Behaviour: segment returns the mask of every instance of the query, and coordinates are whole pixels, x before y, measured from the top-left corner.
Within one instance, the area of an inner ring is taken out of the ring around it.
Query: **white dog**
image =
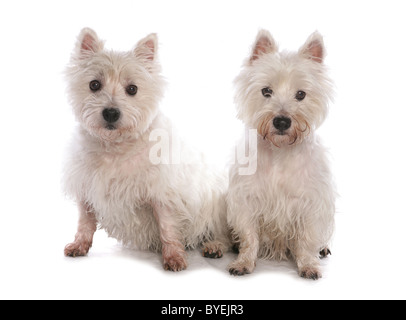
[[[228,195],[228,222],[239,245],[239,257],[228,267],[232,275],[242,275],[253,272],[258,257],[281,259],[293,257],[297,264],[300,276],[312,279],[321,278],[319,256],[324,257],[330,254],[328,247],[334,228],[335,192],[325,150],[315,133],[327,115],[328,105],[332,91],[332,84],[327,76],[324,64],[325,50],[321,35],[315,31],[297,53],[279,52],[276,44],[269,32],[262,30],[258,35],[249,58],[244,64],[242,71],[235,81],[238,118],[242,120],[248,129],[257,129],[258,134],[257,153],[258,160],[256,173],[252,175],[239,175],[240,164],[233,165],[230,171],[230,183]],[[240,144],[248,143],[245,137]]]
[[[93,30],[85,28],[80,34],[67,73],[69,94],[75,117],[79,124],[70,152],[65,172],[65,190],[78,204],[80,215],[78,230],[74,242],[66,246],[65,255],[72,257],[86,255],[91,247],[94,233],[98,225],[110,235],[127,245],[133,245],[139,248],[162,252],[164,269],[179,272],[187,267],[185,248],[195,248],[204,243],[204,256],[214,258],[220,257],[228,245],[225,196],[227,179],[210,171],[201,158],[184,147],[173,132],[170,122],[157,108],[163,93],[164,81],[160,74],[160,66],[157,60],[157,36],[152,34],[141,40],[133,50],[128,52],[105,51],[104,45]],[[180,157],[167,153],[176,147]],[[186,157],[190,164],[179,161],[181,157]],[[164,146],[166,140],[170,145]]]

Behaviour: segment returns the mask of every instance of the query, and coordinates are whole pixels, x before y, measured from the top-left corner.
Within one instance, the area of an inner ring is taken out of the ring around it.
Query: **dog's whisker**
[[[293,140],[291,143],[288,144],[291,145],[295,144],[295,143],[297,140],[298,136],[295,130],[295,134],[293,136],[294,139]]]

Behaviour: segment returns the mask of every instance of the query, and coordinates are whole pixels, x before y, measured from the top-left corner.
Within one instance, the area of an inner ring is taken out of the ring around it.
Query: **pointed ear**
[[[156,60],[157,53],[158,41],[157,35],[155,33],[151,34],[139,41],[134,50],[134,53],[136,57],[140,58],[146,62],[151,62],[155,60]]]
[[[267,30],[260,30],[258,34],[251,53],[250,62],[251,63],[256,60],[263,55],[269,53],[274,53],[278,51],[278,48],[275,41],[271,35]]]
[[[326,55],[323,38],[321,34],[320,33],[316,31],[311,35],[309,37],[304,45],[299,49],[299,53],[305,57],[306,58],[312,60],[316,62],[321,63],[323,62]]]
[[[96,32],[89,28],[84,28],[79,35],[78,38],[76,46],[76,53],[80,59],[86,58],[93,54],[103,50],[104,46],[104,42],[99,39],[96,33]]]

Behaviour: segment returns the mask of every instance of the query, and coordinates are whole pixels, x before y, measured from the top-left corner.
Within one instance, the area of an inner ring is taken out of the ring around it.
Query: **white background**
[[[405,9],[403,1],[255,1],[206,0],[202,1],[87,1],[2,1],[0,5],[0,145],[1,149],[0,166],[0,299],[342,299],[406,299],[405,261],[406,191],[405,152],[406,82]],[[324,277],[318,282],[300,279],[293,263],[260,261],[254,274],[240,278],[229,276],[226,265],[236,257],[231,253],[216,261],[203,259],[197,251],[189,252],[189,270],[176,274],[162,271],[160,255],[123,248],[101,230],[96,233],[93,247],[88,257],[73,259],[63,257],[63,247],[73,239],[76,230],[77,214],[75,206],[61,194],[60,176],[65,147],[74,126],[74,121],[67,103],[63,74],[78,33],[85,25],[94,28],[110,49],[129,50],[143,37],[152,32],[158,33],[160,45],[159,55],[169,84],[162,108],[174,121],[187,140],[205,152],[210,161],[223,166],[241,127],[235,118],[232,83],[260,27],[269,29],[282,48],[297,50],[315,29],[324,34],[328,55],[326,62],[336,85],[336,97],[327,120],[319,132],[331,152],[333,169],[341,198],[337,201],[337,226],[332,248],[333,256],[322,262]]]

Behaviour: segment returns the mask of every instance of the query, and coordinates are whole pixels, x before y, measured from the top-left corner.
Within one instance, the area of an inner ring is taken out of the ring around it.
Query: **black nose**
[[[281,131],[284,131],[290,128],[291,124],[291,119],[290,119],[286,117],[277,117],[273,119],[273,124],[275,128]]]
[[[104,119],[109,123],[114,123],[118,121],[120,117],[120,110],[115,108],[107,108],[103,110],[102,114]]]

